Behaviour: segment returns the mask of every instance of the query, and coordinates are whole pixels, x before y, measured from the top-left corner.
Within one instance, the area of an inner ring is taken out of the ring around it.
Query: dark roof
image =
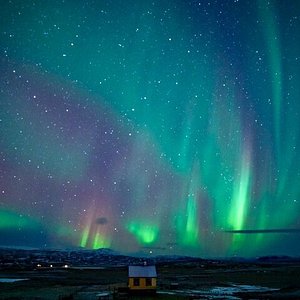
[[[128,272],[128,276],[131,277],[149,277],[154,278],[152,277],[157,277],[156,269],[155,266],[129,266]]]

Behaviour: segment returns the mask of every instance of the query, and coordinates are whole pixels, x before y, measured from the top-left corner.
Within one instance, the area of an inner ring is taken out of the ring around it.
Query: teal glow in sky
[[[300,203],[300,84],[300,2],[280,0],[148,1],[11,1],[2,4],[0,16],[1,81],[0,86],[0,244],[11,246],[109,248],[124,252],[150,252],[154,254],[180,254],[200,256],[251,256],[271,254],[299,255]]]

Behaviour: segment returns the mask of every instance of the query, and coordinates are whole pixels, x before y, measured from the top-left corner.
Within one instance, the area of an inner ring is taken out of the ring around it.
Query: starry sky
[[[124,253],[181,254],[207,257],[230,256],[253,256],[275,254],[300,255],[300,249],[300,30],[300,0],[208,0],[204,1],[160,0],[84,0],[37,1],[9,0],[1,1],[0,26],[0,245],[51,248],[83,247],[87,249],[110,248]]]

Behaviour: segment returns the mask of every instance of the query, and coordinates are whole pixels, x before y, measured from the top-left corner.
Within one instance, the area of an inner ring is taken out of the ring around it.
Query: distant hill
[[[262,262],[287,262],[300,261],[300,257],[293,257],[282,255],[284,256],[277,256],[274,255],[270,256],[264,256],[257,258],[257,261]]]
[[[37,259],[40,257],[49,257],[49,260],[54,260],[68,261],[72,265],[88,265],[111,266],[125,266],[131,264],[141,264],[145,263],[152,264],[175,263],[181,263],[220,264],[259,263],[285,263],[300,262],[300,257],[280,256],[271,255],[254,258],[233,257],[213,258],[205,258],[177,255],[150,255],[144,252],[134,253],[121,253],[109,248],[100,248],[95,250],[82,248],[54,249],[47,248],[39,249],[27,247],[0,247],[0,253],[3,257],[7,254],[10,254],[16,257],[31,257]]]

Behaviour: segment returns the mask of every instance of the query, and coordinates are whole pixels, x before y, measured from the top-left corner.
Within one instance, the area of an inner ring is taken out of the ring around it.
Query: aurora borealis
[[[22,1],[12,0],[1,3],[0,22],[1,79],[0,84],[0,245],[55,248],[81,247],[89,249],[111,248],[125,253],[182,254],[207,257],[216,256],[250,256],[270,254],[300,255],[300,83],[300,0],[164,1],[149,0]]]

